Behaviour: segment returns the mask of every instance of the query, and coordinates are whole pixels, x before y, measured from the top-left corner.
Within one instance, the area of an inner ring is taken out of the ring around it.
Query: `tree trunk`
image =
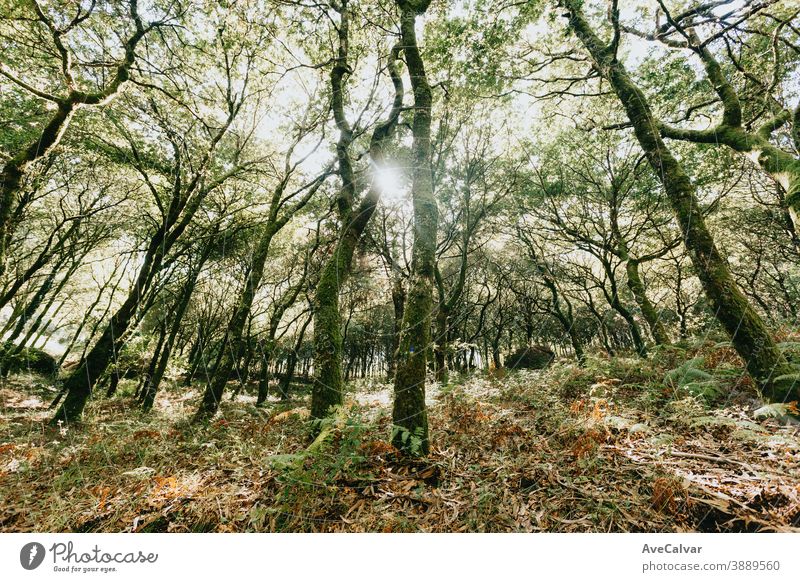
[[[399,339],[402,325],[406,295],[402,277],[398,275],[393,277],[392,292],[393,313],[394,317],[393,322],[393,331],[391,339],[390,353],[388,354],[387,373],[388,379],[392,380],[396,372],[397,352],[399,345]]]
[[[443,385],[448,383],[449,379],[449,374],[446,356],[447,356],[449,327],[448,323],[449,317],[445,306],[440,302],[436,318],[436,334],[434,352],[434,365],[436,381]]]
[[[212,378],[208,383],[199,407],[194,417],[194,421],[201,421],[210,418],[217,412],[224,390],[234,366],[241,358],[243,333],[259,286],[262,280],[271,242],[276,230],[273,224],[269,224],[262,235],[254,254],[250,268],[246,275],[244,285],[221,348],[222,352]]]
[[[37,138],[22,151],[6,163],[0,175],[0,277],[5,273],[7,258],[8,247],[14,232],[14,215],[19,213],[15,207],[26,171],[30,164],[46,155],[61,139],[75,111],[74,104],[67,102],[59,104],[53,116]]]
[[[322,418],[328,415],[332,407],[342,404],[344,381],[342,366],[343,346],[341,314],[339,308],[340,288],[350,273],[354,250],[361,232],[355,232],[351,225],[347,225],[343,237],[336,246],[334,254],[328,261],[323,269],[316,291],[314,311],[314,348],[315,368],[312,392],[311,413],[312,418]]]
[[[340,135],[337,147],[341,185],[337,203],[341,224],[338,240],[332,255],[325,264],[316,290],[314,310],[314,354],[315,370],[312,392],[311,417],[317,419],[327,416],[332,408],[343,403],[344,378],[342,371],[343,349],[342,319],[339,307],[339,297],[342,286],[350,275],[355,250],[377,206],[380,196],[380,186],[374,178],[370,187],[357,208],[353,208],[356,195],[355,181],[349,150],[354,136],[345,115],[343,100],[343,77],[348,71],[348,37],[350,13],[345,0],[340,7],[339,44],[337,56],[331,74],[332,108]],[[384,160],[383,148],[393,132],[402,104],[403,93],[402,86],[395,64],[399,54],[399,47],[394,47],[389,57],[388,68],[395,90],[393,106],[387,120],[376,127],[371,138],[370,157],[375,166],[380,167]]]
[[[279,391],[281,399],[285,401],[289,399],[291,384],[294,379],[297,360],[297,355],[295,351],[291,351],[287,358],[286,370],[279,383]]]
[[[161,226],[152,239],[136,280],[125,301],[114,314],[98,340],[79,365],[64,382],[64,388],[67,392],[65,399],[53,419],[52,424],[61,421],[67,423],[79,420],[95,384],[103,374],[124,343],[127,330],[133,320],[141,299],[149,288],[154,276],[160,267],[162,259],[169,246],[163,245],[167,224]]]
[[[267,401],[269,394],[270,368],[271,360],[271,353],[266,347],[262,356],[262,363],[260,373],[257,399],[256,404],[257,407],[263,406]]]
[[[669,337],[657,311],[647,296],[645,286],[641,279],[639,272],[639,263],[631,258],[626,261],[627,284],[642,312],[643,317],[647,323],[656,345],[666,345],[670,343]]]
[[[699,205],[694,184],[661,138],[656,120],[645,96],[631,79],[621,62],[615,58],[615,46],[603,44],[593,31],[582,13],[579,0],[559,0],[560,5],[567,9],[570,27],[590,54],[599,73],[608,80],[625,110],[648,161],[663,185],[678,223],[683,231],[685,244],[706,294],[711,301],[718,319],[730,336],[735,349],[744,361],[750,375],[770,399],[777,401],[800,399],[795,382],[774,382],[777,377],[792,374],[792,369],[776,345],[765,324],[751,306],[734,281],[727,263],[716,247]]]
[[[610,305],[626,321],[635,350],[640,357],[647,357],[647,348],[638,324],[633,314],[621,301],[615,289],[613,296],[611,296]]]
[[[159,331],[158,340],[148,367],[136,395],[136,399],[141,403],[143,403],[148,394],[152,393],[154,398],[155,393],[152,389],[152,383],[161,358],[164,347],[167,341],[168,334],[167,322],[164,321]],[[153,405],[151,400],[150,406]]]
[[[154,401],[170,358],[184,316],[188,307],[199,276],[203,266],[210,255],[213,245],[209,242],[204,250],[197,264],[190,274],[188,279],[184,286],[182,293],[174,310],[170,331],[165,343],[161,351],[160,358],[153,372],[152,378],[143,394],[141,401],[142,410],[146,412],[150,411],[154,405]]]
[[[611,288],[610,294],[605,285],[601,285],[602,292],[610,306],[626,321],[634,348],[640,357],[647,357],[647,349],[638,324],[633,314],[621,300],[619,294],[619,289],[615,277],[615,273],[609,261],[606,259],[598,257],[601,261],[606,276]]]
[[[394,386],[393,427],[393,445],[408,453],[426,455],[430,450],[425,392],[426,366],[431,339],[431,317],[438,221],[438,208],[433,192],[431,158],[431,121],[432,93],[417,43],[415,25],[417,13],[424,13],[429,3],[425,1],[413,3],[406,0],[397,0],[401,11],[401,34],[404,54],[414,93],[413,146],[413,181],[412,190],[414,225],[412,260],[412,272],[397,355],[397,369]]]

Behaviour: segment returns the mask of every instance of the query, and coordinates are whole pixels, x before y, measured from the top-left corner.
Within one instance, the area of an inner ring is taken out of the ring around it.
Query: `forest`
[[[0,0],[0,532],[800,532],[800,5],[794,0]]]

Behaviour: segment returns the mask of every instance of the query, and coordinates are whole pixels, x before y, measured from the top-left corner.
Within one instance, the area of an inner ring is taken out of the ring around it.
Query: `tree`
[[[101,36],[121,36],[117,30],[105,31],[102,24],[93,30],[94,14],[97,2],[93,0],[84,10],[84,5],[80,5],[72,18],[49,9],[38,0],[28,0],[18,14],[3,15],[4,20],[33,23],[31,27],[17,36],[23,46],[26,36],[38,39],[42,36],[51,44],[57,57],[60,75],[58,82],[62,84],[62,94],[40,89],[35,81],[28,82],[13,70],[4,57],[0,62],[0,74],[21,90],[53,105],[55,109],[45,125],[28,145],[16,153],[6,162],[0,175],[0,276],[5,272],[8,246],[25,205],[25,198],[20,196],[29,167],[58,145],[77,111],[82,107],[103,105],[115,96],[129,79],[136,57],[137,46],[151,30],[168,25],[169,17],[147,23],[140,17],[137,0],[128,0],[127,21],[129,30],[121,45],[123,57],[115,58],[105,54],[96,55],[95,60],[88,62],[77,56],[70,44],[70,37],[100,32]],[[120,23],[125,21],[121,15],[114,15],[118,19],[114,24],[122,29]],[[50,66],[42,62],[45,71]],[[98,75],[96,66],[103,72]],[[40,72],[45,79],[49,76]]]
[[[354,253],[377,206],[382,192],[378,175],[385,163],[385,150],[397,124],[403,102],[403,85],[397,68],[400,46],[394,46],[389,53],[387,67],[394,89],[394,97],[387,118],[376,126],[371,134],[369,156],[372,166],[372,179],[367,191],[359,200],[357,180],[354,172],[350,148],[361,129],[351,125],[346,116],[344,103],[345,97],[344,77],[352,74],[348,61],[349,36],[351,11],[347,1],[343,0],[337,8],[339,19],[337,29],[339,44],[330,77],[331,87],[331,107],[340,136],[336,148],[341,185],[335,204],[340,224],[340,228],[332,255],[323,268],[315,294],[314,319],[315,372],[311,408],[312,418],[324,418],[332,407],[342,404],[344,382],[342,371],[342,320],[339,308],[339,297],[342,286],[350,275]]]
[[[800,202],[800,109],[800,101],[790,108],[780,92],[782,80],[797,73],[800,53],[786,34],[798,36],[789,23],[798,16],[798,11],[780,3],[746,3],[721,13],[705,3],[694,4],[674,15],[663,1],[657,2],[666,22],[657,23],[653,33],[644,33],[632,26],[625,26],[624,30],[641,38],[658,42],[674,51],[688,51],[699,59],[706,74],[704,88],[711,87],[717,99],[705,99],[687,112],[684,121],[690,121],[699,111],[720,109],[719,122],[705,130],[675,125],[656,118],[662,137],[702,144],[724,145],[749,157],[778,182],[785,192],[785,203],[796,225]],[[727,68],[715,54],[714,45],[724,45],[729,64]],[[790,140],[777,139],[775,133],[788,124],[792,125]],[[731,49],[735,34],[742,49],[738,53]],[[739,90],[730,79],[735,75],[743,79]],[[767,12],[773,5],[776,10]]]
[[[492,123],[465,123],[455,124],[458,137],[449,138],[442,127],[437,134],[437,148],[436,197],[440,207],[439,239],[434,277],[438,300],[435,312],[435,340],[434,355],[437,381],[446,383],[448,378],[448,360],[451,351],[452,335],[452,321],[463,298],[474,251],[486,243],[491,232],[492,220],[512,192],[519,187],[519,166],[507,152],[495,153],[493,143],[500,132]],[[482,108],[470,108],[467,103],[458,103],[466,111],[465,118],[489,118],[489,112]]]
[[[438,218],[438,207],[434,196],[431,171],[431,130],[432,92],[417,41],[415,27],[417,16],[426,12],[431,0],[396,0],[400,12],[401,40],[414,97],[412,134],[413,138],[413,172],[412,197],[414,212],[414,234],[411,279],[406,300],[397,356],[397,365],[394,385],[393,428],[392,443],[408,453],[427,455],[430,449],[425,393],[427,363],[431,349],[431,333],[432,293],[434,285]]]
[[[178,111],[169,112],[154,99],[148,100],[148,112],[172,151],[171,163],[165,167],[151,162],[150,156],[140,155],[144,144],[137,144],[134,136],[123,127],[122,134],[128,142],[128,150],[114,148],[119,157],[131,164],[141,178],[144,188],[151,193],[160,215],[149,238],[135,282],[121,306],[116,310],[99,338],[77,367],[64,381],[65,398],[52,422],[73,422],[79,419],[95,385],[125,342],[127,332],[137,317],[141,316],[139,310],[172,249],[183,236],[206,198],[234,177],[239,176],[258,163],[258,159],[240,159],[249,144],[249,139],[235,140],[229,150],[224,141],[248,97],[248,75],[254,56],[253,50],[232,46],[225,37],[224,28],[220,28],[211,49],[217,48],[221,57],[223,86],[215,87],[218,109],[210,114],[221,116],[215,120],[210,119],[197,128],[194,111],[187,94]],[[152,173],[161,174],[168,182],[152,179]],[[223,162],[218,155],[219,150],[231,157]],[[233,85],[241,81],[241,90],[233,91]]]
[[[242,287],[225,335],[221,349],[220,359],[215,368],[212,380],[207,384],[202,400],[194,418],[195,421],[207,420],[216,413],[232,370],[244,354],[243,336],[257,292],[261,284],[273,239],[309,202],[326,180],[331,170],[327,168],[310,180],[301,180],[301,186],[292,187],[292,180],[298,172],[304,158],[293,160],[294,150],[307,135],[307,129],[301,128],[285,156],[283,172],[271,195],[266,218],[260,229],[250,262],[246,270]]]
[[[782,401],[792,398],[797,392],[792,369],[776,345],[763,321],[753,309],[734,281],[726,261],[718,251],[698,203],[695,188],[690,178],[663,141],[647,99],[631,78],[624,65],[617,57],[620,39],[619,14],[616,9],[611,12],[614,35],[610,42],[602,42],[584,15],[579,2],[572,0],[559,0],[558,5],[566,9],[570,29],[591,57],[596,71],[610,84],[627,114],[635,135],[649,163],[662,183],[683,234],[685,244],[706,294],[714,306],[718,319],[730,336],[734,346],[744,361],[750,374],[771,400]]]
[[[550,293],[551,301],[551,311],[563,328],[564,333],[568,336],[577,361],[581,365],[585,363],[585,354],[584,347],[577,328],[572,303],[567,295],[561,291],[554,275],[553,268],[545,259],[543,250],[524,228],[518,226],[517,231],[519,239],[524,245],[530,260],[533,264],[543,283]]]

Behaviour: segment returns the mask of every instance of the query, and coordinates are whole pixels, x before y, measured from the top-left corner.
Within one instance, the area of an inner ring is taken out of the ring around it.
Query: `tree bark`
[[[655,118],[644,94],[633,82],[622,63],[616,59],[614,42],[608,45],[601,42],[584,17],[579,0],[559,0],[559,4],[567,10],[570,27],[593,59],[595,68],[610,84],[622,104],[633,127],[635,135],[651,166],[662,183],[684,237],[685,244],[706,294],[713,304],[718,320],[727,331],[737,352],[744,361],[748,371],[753,379],[771,400],[780,401],[800,398],[795,382],[775,382],[777,377],[791,375],[793,371],[775,343],[763,321],[754,310],[734,281],[727,263],[716,247],[699,205],[694,184],[663,141]]]
[[[633,295],[638,305],[654,339],[656,345],[666,345],[670,343],[669,336],[655,308],[646,293],[645,287],[639,273],[639,262],[630,258],[626,262],[627,284]]]
[[[800,211],[800,159],[771,143],[770,138],[774,132],[789,122],[793,123],[792,137],[796,148],[800,149],[800,103],[793,111],[781,110],[754,131],[746,129],[743,125],[742,107],[737,92],[728,80],[722,68],[707,45],[701,41],[694,30],[683,30],[686,38],[685,47],[693,51],[700,59],[704,67],[709,81],[723,105],[722,121],[714,127],[704,130],[682,129],[656,121],[662,136],[672,139],[715,145],[724,145],[747,156],[781,185],[786,193],[785,201],[796,232]]]
[[[323,268],[316,292],[314,304],[314,379],[312,391],[311,417],[317,419],[327,416],[332,408],[343,403],[344,376],[342,371],[343,349],[342,319],[339,307],[339,298],[342,287],[350,275],[355,250],[377,206],[380,196],[380,186],[374,177],[370,188],[354,212],[353,207],[356,191],[349,149],[352,139],[352,131],[346,118],[342,101],[344,73],[349,70],[347,60],[349,12],[345,1],[340,10],[341,21],[339,27],[339,51],[331,76],[333,113],[340,132],[337,150],[341,188],[337,201],[341,224],[339,236],[332,255]],[[383,150],[396,125],[403,99],[403,87],[395,64],[399,54],[399,47],[394,47],[389,57],[388,69],[395,89],[394,101],[388,119],[377,126],[372,135],[369,158],[379,169],[385,160]]]
[[[398,448],[410,454],[427,455],[430,450],[427,411],[425,401],[425,385],[428,354],[431,350],[431,318],[438,223],[438,206],[433,192],[431,158],[431,125],[432,93],[417,42],[415,29],[416,15],[424,13],[430,0],[397,0],[401,13],[401,39],[414,94],[413,145],[413,180],[412,191],[414,226],[412,257],[412,270],[397,357],[397,368],[394,385],[393,428],[392,442]]]

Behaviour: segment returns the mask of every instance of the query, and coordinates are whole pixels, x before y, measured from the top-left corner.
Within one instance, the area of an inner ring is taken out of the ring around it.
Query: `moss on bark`
[[[639,273],[639,263],[632,259],[628,259],[626,263],[627,284],[633,295],[641,311],[644,318],[647,323],[656,345],[666,345],[670,343],[668,334],[656,310],[646,293],[646,289]]]
[[[333,255],[325,265],[317,287],[314,311],[314,363],[315,371],[312,393],[311,416],[315,418],[322,418],[328,415],[333,407],[342,404],[344,382],[342,370],[342,322],[339,307],[340,288],[351,268],[354,245],[342,240],[337,246]]]
[[[317,286],[314,304],[314,379],[312,391],[311,417],[317,419],[327,416],[333,408],[343,403],[344,376],[342,370],[343,347],[342,324],[339,302],[341,287],[349,277],[356,248],[377,206],[380,196],[379,187],[375,179],[356,209],[352,209],[357,195],[349,148],[354,136],[345,115],[343,100],[343,77],[347,70],[349,17],[347,2],[343,2],[338,8],[341,22],[338,28],[339,45],[334,67],[331,73],[332,107],[340,135],[337,146],[341,187],[336,201],[341,222],[339,237],[333,253],[324,266]],[[372,134],[370,146],[370,158],[377,168],[383,163],[384,148],[396,125],[403,99],[403,87],[396,66],[400,47],[394,47],[389,55],[388,68],[395,90],[393,105],[387,119],[376,126]]]
[[[698,203],[694,184],[662,139],[657,122],[644,94],[633,82],[622,63],[617,60],[613,46],[601,42],[582,13],[579,0],[559,0],[559,4],[567,10],[570,27],[591,56],[598,71],[611,85],[626,112],[638,141],[649,163],[662,183],[678,223],[683,232],[685,245],[707,296],[712,303],[718,320],[730,336],[735,349],[744,361],[751,376],[771,400],[798,399],[798,386],[774,382],[776,378],[791,374],[793,370],[781,353],[765,324],[752,307],[734,281],[727,263],[716,247]]]
[[[401,33],[403,49],[414,93],[413,148],[413,181],[412,190],[414,225],[414,234],[412,256],[412,275],[408,292],[398,350],[394,390],[393,423],[393,444],[409,454],[424,455],[430,451],[427,412],[425,402],[425,386],[428,356],[431,342],[431,320],[438,221],[438,209],[433,190],[430,154],[431,150],[431,120],[432,94],[421,55],[418,48],[415,30],[417,8],[399,0],[398,5],[401,9]]]

